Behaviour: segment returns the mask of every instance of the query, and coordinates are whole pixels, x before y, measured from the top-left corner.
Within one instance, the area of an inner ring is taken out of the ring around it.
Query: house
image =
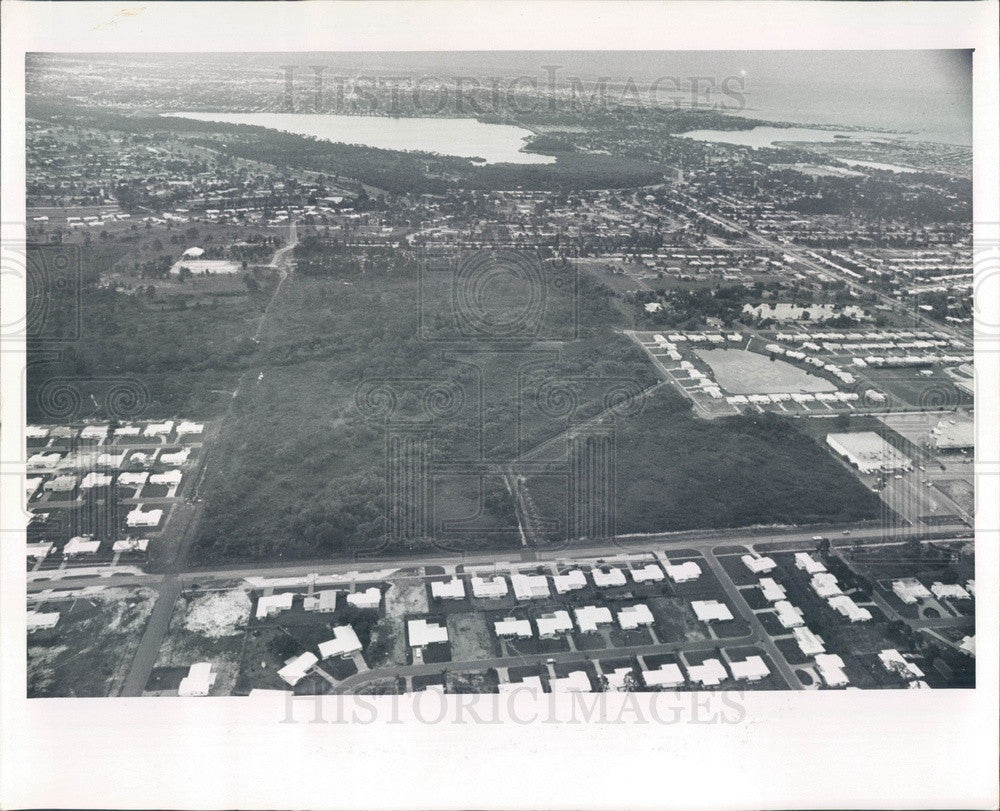
[[[659,668],[642,671],[642,676],[644,684],[648,687],[665,688],[671,688],[678,687],[684,684],[686,680],[679,666],[673,663],[664,663]]]
[[[803,625],[793,629],[795,639],[802,653],[807,656],[815,656],[825,652],[825,644],[822,638]]]
[[[155,422],[147,424],[142,434],[148,437],[159,436],[166,437],[172,432],[174,425],[173,421],[168,420],[160,423]]]
[[[585,671],[573,671],[563,678],[556,678],[550,679],[550,688],[553,693],[569,692],[576,693],[588,693],[592,691],[592,686],[589,677]]]
[[[52,542],[40,542],[36,543],[30,543],[26,544],[26,549],[27,559],[44,560],[51,551],[54,545]]]
[[[640,569],[634,569],[630,572],[635,583],[650,582],[661,582],[664,578],[664,572],[660,567],[651,563]]]
[[[748,569],[755,574],[766,573],[771,571],[777,566],[771,557],[756,557],[750,554],[746,554],[741,557],[741,560]]]
[[[126,523],[128,527],[157,527],[162,519],[163,509],[153,509],[148,512],[143,512],[142,505],[138,505],[126,515]]]
[[[318,645],[321,659],[326,659],[334,656],[347,657],[362,651],[363,647],[356,633],[350,625],[342,625],[333,628],[334,638]]]
[[[54,628],[57,624],[60,616],[59,612],[48,612],[28,611],[26,615],[27,631],[30,633],[38,630]]]
[[[687,561],[678,565],[667,564],[665,567],[667,575],[676,583],[686,582],[698,579],[701,574],[701,570],[697,562],[693,561]]]
[[[922,679],[924,675],[923,671],[915,664],[905,659],[901,653],[895,649],[884,649],[877,655],[887,671],[892,672],[907,680],[918,679]]]
[[[972,599],[968,591],[960,585],[956,584],[944,584],[940,582],[934,582],[931,587],[931,591],[936,598],[941,599]]]
[[[126,539],[114,542],[112,549],[114,553],[146,552],[148,547],[149,539]]]
[[[25,482],[25,489],[26,497],[29,501],[32,496],[36,493],[44,478],[40,476],[27,476]]]
[[[774,604],[778,619],[783,628],[794,628],[803,625],[804,623],[802,610],[795,606],[790,602],[785,599]]]
[[[331,613],[336,610],[337,598],[337,590],[329,589],[317,592],[311,596],[306,596],[303,601],[303,608],[307,611],[313,611],[321,613]]]
[[[197,247],[192,247],[185,250],[182,255],[185,258],[197,259],[204,255],[204,249]]]
[[[850,596],[842,594],[828,598],[828,605],[849,619],[851,623],[868,621],[872,619],[872,614],[868,609],[858,606]]]
[[[65,557],[70,557],[82,554],[93,554],[97,552],[100,546],[100,540],[93,540],[91,536],[77,536],[70,539],[63,548],[62,553]]]
[[[150,474],[144,471],[142,472],[123,472],[118,475],[118,484],[122,486],[133,486],[139,488],[144,486]]]
[[[514,573],[509,577],[517,600],[543,599],[549,597],[549,589],[546,577],[542,575],[525,575],[518,573]]]
[[[318,662],[318,656],[308,651],[288,660],[282,668],[277,671],[277,675],[288,684],[294,687]]]
[[[624,586],[626,583],[624,572],[620,569],[616,568],[610,568],[605,571],[599,568],[594,568],[591,573],[595,584],[598,588],[602,588]]]
[[[214,684],[217,678],[217,674],[211,672],[211,663],[203,662],[192,664],[189,669],[188,675],[181,679],[178,689],[178,697],[201,697],[208,696],[210,689]]]
[[[292,608],[294,594],[290,592],[284,593],[266,595],[262,595],[258,601],[255,615],[257,619],[262,619]]]
[[[102,441],[108,437],[109,425],[87,425],[79,432],[79,439],[101,440]]]
[[[72,475],[63,475],[52,478],[43,485],[43,490],[47,492],[71,492],[76,488],[77,482],[77,478]]]
[[[743,681],[755,682],[767,677],[771,673],[762,656],[750,656],[742,662],[736,661],[730,661],[729,666],[734,678]]]
[[[101,467],[110,468],[118,468],[123,464],[127,455],[127,451],[122,451],[118,453],[100,453],[97,457],[96,464]]]
[[[457,576],[448,581],[434,581],[430,583],[432,595],[435,599],[445,599],[460,600],[465,598],[465,592],[464,581]]]
[[[630,630],[635,629],[641,626],[650,626],[654,624],[655,620],[647,605],[643,604],[639,604],[632,606],[628,606],[622,609],[618,614],[618,621],[623,630]]]
[[[140,426],[130,425],[123,425],[114,430],[114,436],[130,437],[139,436],[142,430]]]
[[[363,591],[348,593],[346,599],[348,604],[357,608],[364,609],[375,609],[379,608],[381,601],[381,591],[376,587],[372,586]]]
[[[176,431],[178,438],[191,434],[202,434],[205,426],[202,424],[186,421],[182,421],[176,426]]]
[[[907,578],[893,581],[892,590],[901,601],[905,604],[913,604],[919,601],[930,597],[931,593],[924,585],[914,578]]]
[[[490,580],[476,576],[471,578],[471,584],[474,597],[488,599],[500,599],[507,595],[508,591],[508,587],[504,578],[500,576],[496,576]]]
[[[536,620],[539,636],[542,638],[551,638],[560,633],[571,631],[573,627],[572,621],[568,612],[564,610],[559,610],[552,613],[539,616]]]
[[[81,489],[97,488],[110,486],[112,481],[112,475],[94,472],[91,472],[86,474],[80,484]]]
[[[810,585],[819,598],[825,599],[842,593],[839,585],[836,576],[828,572],[822,572],[814,575],[811,579]]]
[[[827,687],[842,687],[849,685],[849,679],[843,670],[844,666],[844,662],[840,656],[835,654],[824,654],[817,655],[814,659],[814,663],[823,682]]]
[[[730,610],[726,605],[715,600],[708,601],[692,601],[691,606],[699,620],[706,623],[714,621],[725,621],[732,620],[733,616]]]
[[[535,693],[544,693],[544,688],[540,676],[527,676],[520,682],[507,682],[498,684],[498,692],[501,694],[512,693],[525,690]]]
[[[529,620],[525,619],[520,620],[512,617],[507,617],[503,619],[495,622],[495,631],[498,637],[503,638],[517,637],[518,638],[530,638],[534,635]]]
[[[630,667],[621,667],[614,670],[615,671],[605,673],[604,676],[607,686],[608,691],[613,692],[621,692],[627,690],[634,681],[634,670]]]
[[[172,452],[165,451],[160,453],[159,462],[166,465],[181,465],[186,462],[191,452],[191,447],[184,447],[183,449]]]
[[[574,609],[577,624],[582,632],[595,632],[600,624],[609,624],[613,621],[610,609],[604,606],[598,607],[592,605]]]
[[[796,568],[806,571],[806,573],[811,575],[824,572],[826,571],[826,567],[821,563],[813,559],[810,554],[803,552],[797,552],[795,555],[795,562]]]
[[[423,619],[409,620],[406,624],[406,634],[410,641],[410,648],[422,648],[427,645],[448,641],[448,629],[443,626]]]
[[[44,426],[26,425],[24,432],[26,439],[43,439],[48,437],[50,429]]]
[[[780,585],[772,578],[763,578],[758,582],[764,597],[768,602],[773,603],[784,600],[786,596],[786,589]]]
[[[154,485],[159,485],[176,486],[181,482],[182,476],[181,470],[174,469],[158,474],[152,474],[149,476],[148,483]]]
[[[583,572],[579,570],[573,570],[564,574],[554,576],[553,581],[557,594],[563,594],[584,588],[587,584],[586,578]]]
[[[976,655],[975,636],[973,635],[963,637],[959,646],[959,651],[973,657]]]
[[[688,670],[691,681],[706,686],[715,686],[719,684],[727,678],[728,674],[722,663],[717,659],[712,658],[705,661],[700,665],[689,666]]]

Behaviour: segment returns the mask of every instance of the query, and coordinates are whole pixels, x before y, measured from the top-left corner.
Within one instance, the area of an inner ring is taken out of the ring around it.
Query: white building
[[[666,564],[666,572],[670,579],[676,583],[686,582],[698,579],[701,574],[701,570],[697,562],[693,561],[687,561],[678,565]]]
[[[410,648],[422,648],[429,644],[444,643],[448,641],[448,631],[446,627],[435,623],[430,623],[423,619],[408,620],[407,627]]]
[[[543,575],[527,575],[516,573],[509,576],[516,600],[544,599],[550,596],[547,578]]]
[[[587,584],[585,574],[579,570],[571,570],[570,572],[553,576],[553,584],[558,595],[564,594],[585,588]]]
[[[138,505],[127,514],[126,523],[128,527],[157,527],[162,519],[163,509],[153,509],[148,512],[143,512],[142,505]]]
[[[843,594],[839,594],[828,598],[828,605],[849,619],[851,623],[868,621],[872,619],[872,614],[868,609],[857,605],[851,597]]]
[[[177,451],[171,452],[164,451],[160,453],[159,462],[166,465],[183,465],[187,460],[191,452],[190,447],[185,447]]]
[[[291,591],[277,594],[264,595],[259,598],[256,609],[256,618],[260,619],[271,616],[280,612],[290,610],[292,607],[294,595]]]
[[[960,651],[970,656],[975,657],[976,653],[975,635],[964,636],[958,648]]]
[[[756,656],[750,656],[745,660],[741,662],[735,661],[730,661],[729,666],[734,678],[743,681],[755,682],[767,677],[771,673],[763,658],[755,655]]]
[[[944,584],[940,582],[934,582],[931,587],[931,591],[936,598],[941,599],[972,599],[968,591],[960,585],[956,584]]]
[[[792,604],[790,601],[784,600],[775,603],[774,605],[779,623],[785,628],[795,628],[804,624],[803,615],[802,610]]]
[[[894,581],[893,580],[892,587],[893,591],[902,602],[906,604],[914,604],[920,600],[926,599],[930,597],[931,593],[924,585],[914,578],[908,578]]]
[[[28,611],[26,615],[27,631],[30,633],[37,630],[54,628],[57,624],[60,616],[59,612],[48,612]]]
[[[797,552],[795,555],[795,562],[796,568],[802,570],[811,575],[827,571],[826,567],[820,562],[813,559],[811,555],[805,552]]]
[[[88,536],[77,536],[70,539],[63,548],[62,553],[65,557],[70,557],[83,554],[93,554],[97,552],[100,546],[100,540],[94,540]]]
[[[564,610],[559,610],[552,613],[539,616],[536,621],[539,636],[543,638],[550,638],[555,636],[560,633],[571,631],[573,627],[572,620],[568,612]]]
[[[508,587],[505,579],[501,576],[496,576],[489,580],[477,576],[471,577],[471,584],[474,597],[484,599],[500,599],[507,595],[508,591]]]
[[[810,586],[821,600],[843,593],[837,580],[836,576],[828,572],[814,574],[810,581]]]
[[[320,613],[331,613],[336,610],[337,598],[337,590],[324,590],[316,592],[311,596],[306,596],[303,600],[303,608],[307,611],[314,611]]]
[[[913,465],[908,458],[873,431],[863,431],[865,432],[831,433],[826,436],[827,444],[839,455],[845,458],[863,473],[882,471],[908,470]]]
[[[150,437],[157,436],[164,437],[169,435],[173,430],[174,425],[173,421],[166,421],[157,423],[155,422],[147,424],[142,435]]]
[[[87,425],[82,428],[79,434],[80,439],[102,440],[106,439],[109,429],[109,425]]]
[[[691,681],[706,686],[716,686],[728,678],[728,673],[720,660],[712,658],[705,661],[700,665],[689,666],[688,671]]]
[[[599,607],[593,606],[587,606],[574,609],[575,618],[578,626],[582,632],[595,632],[600,624],[609,624],[613,621],[610,609],[604,606]]]
[[[606,572],[599,568],[592,569],[591,573],[595,583],[598,588],[602,588],[622,586],[626,585],[626,580],[624,572],[620,569],[611,567]]]
[[[884,649],[878,655],[880,660],[887,671],[895,673],[907,680],[916,679],[920,679],[924,677],[923,671],[915,664],[905,659],[901,653],[895,649]]]
[[[98,456],[96,462],[97,466],[108,468],[117,468],[122,465],[127,455],[127,451],[121,451],[117,453],[102,452]]]
[[[698,619],[703,622],[722,621],[732,620],[733,616],[730,610],[725,604],[715,600],[709,601],[693,601],[691,605]]]
[[[182,475],[181,471],[176,469],[156,474],[151,474],[148,480],[149,484],[173,486],[179,485],[182,479]]]
[[[88,472],[80,483],[81,489],[87,489],[105,487],[111,486],[112,480],[112,476],[108,474],[93,472]]]
[[[217,678],[217,674],[211,672],[212,663],[202,662],[193,664],[189,668],[188,675],[181,679],[178,689],[178,697],[203,697],[208,695]]]
[[[773,603],[784,600],[786,596],[786,590],[772,578],[763,578],[758,582],[764,597],[768,602]]]
[[[28,559],[45,559],[51,551],[54,545],[52,542],[39,542],[37,543],[30,543],[26,544],[26,554]]]
[[[569,673],[566,677],[550,679],[550,688],[553,693],[573,692],[574,693],[588,693],[592,691],[592,686],[589,678],[586,672],[582,671],[574,671]]]
[[[793,629],[795,639],[802,653],[807,656],[815,656],[825,652],[825,644],[822,638],[813,632],[808,627],[802,626]]]
[[[145,485],[149,477],[149,472],[144,471],[140,472],[123,472],[118,475],[118,484],[122,486],[127,486],[140,488]]]
[[[178,438],[191,434],[198,435],[202,434],[204,430],[204,425],[202,424],[186,421],[181,421],[177,426],[176,431]]]
[[[443,599],[460,600],[465,598],[465,589],[463,580],[457,577],[455,577],[448,581],[435,581],[431,582],[431,588],[432,596],[437,599]]]
[[[291,659],[280,669],[277,671],[277,675],[288,684],[294,687],[318,662],[318,658],[314,653],[307,651],[298,656]]]
[[[824,653],[816,656],[814,662],[818,672],[824,683],[827,687],[843,687],[849,685],[849,679],[843,669],[844,663],[841,657],[835,654],[828,654]]]
[[[142,430],[140,426],[132,425],[129,424],[120,426],[114,430],[114,436],[131,437],[139,436]]]
[[[518,619],[511,617],[507,617],[499,621],[496,621],[494,626],[497,636],[501,638],[508,638],[512,637],[521,638],[531,638],[533,634],[530,621],[526,619]]]
[[[634,569],[630,572],[635,583],[650,582],[659,582],[663,580],[665,576],[663,570],[655,564],[651,563],[639,569]]]
[[[620,667],[611,672],[606,672],[604,675],[607,685],[608,690],[612,692],[622,692],[629,686],[628,682],[634,678],[634,673],[632,667]]]
[[[684,684],[686,680],[679,666],[673,663],[665,663],[658,668],[649,670],[642,671],[642,677],[646,687],[667,688],[673,688],[678,687]]]
[[[113,552],[118,553],[141,552],[146,552],[148,547],[149,539],[126,539],[114,542],[112,549]]]
[[[350,625],[342,625],[333,628],[334,638],[319,644],[318,647],[321,659],[327,659],[335,656],[347,657],[362,651],[363,647],[356,633]]]
[[[648,606],[644,604],[639,604],[632,606],[628,606],[619,611],[618,616],[618,621],[623,630],[630,630],[635,629],[641,626],[651,626],[655,624],[655,620]]]
[[[363,591],[348,593],[346,599],[348,604],[360,609],[376,609],[380,606],[381,598],[381,591],[376,587],[372,586]]]
[[[776,567],[776,563],[769,557],[756,557],[750,554],[746,554],[741,557],[741,560],[750,571],[756,574],[767,573],[771,571]]]

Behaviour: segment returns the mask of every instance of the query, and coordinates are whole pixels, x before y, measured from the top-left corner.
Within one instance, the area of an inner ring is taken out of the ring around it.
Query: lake
[[[824,378],[809,373],[785,361],[773,360],[766,356],[741,349],[695,349],[697,356],[708,364],[718,385],[731,394],[809,393],[837,391],[837,386]]]
[[[900,134],[868,132],[858,132],[797,127],[782,128],[778,127],[758,126],[751,129],[735,131],[713,130],[696,130],[681,134],[680,136],[708,142],[724,143],[758,148],[773,147],[780,142],[804,142],[815,143],[832,142],[846,138],[859,142],[875,139],[900,140]],[[834,136],[844,136],[839,139]]]
[[[482,158],[487,163],[550,164],[557,159],[553,156],[534,154],[522,151],[525,139],[532,135],[531,131],[515,126],[483,123],[471,118],[395,118],[379,116],[353,116],[333,114],[176,112],[165,115],[212,122],[253,125],[338,143],[353,144],[398,151],[419,151],[468,158]]]

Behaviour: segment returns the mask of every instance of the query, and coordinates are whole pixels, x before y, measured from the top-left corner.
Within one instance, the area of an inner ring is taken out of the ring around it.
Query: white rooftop
[[[515,636],[519,638],[531,638],[533,634],[530,621],[526,619],[518,619],[511,617],[507,617],[501,620],[496,621],[494,626],[497,636],[504,637]]]
[[[665,663],[658,668],[644,671],[642,673],[643,680],[647,687],[676,687],[684,684],[685,678],[679,666],[673,663]]]
[[[431,591],[434,598],[441,599],[464,599],[465,595],[465,589],[463,580],[457,577],[455,577],[448,581],[433,581],[431,584]]]
[[[539,599],[545,598],[549,596],[549,590],[547,578],[543,575],[527,575],[516,573],[510,576],[511,585],[512,585],[516,599],[520,600]]]
[[[446,627],[433,623],[429,623],[424,619],[409,620],[407,624],[409,643],[412,648],[421,648],[427,645],[437,643],[443,643],[448,641],[448,631]]]
[[[655,564],[651,563],[639,569],[632,569],[631,574],[633,579],[636,583],[645,582],[658,582],[664,580],[664,573],[662,569]]]
[[[556,634],[572,630],[573,626],[572,621],[568,612],[564,610],[559,610],[549,614],[539,616],[536,620],[538,631],[540,636],[552,636]]]
[[[696,614],[698,619],[704,622],[719,621],[726,621],[734,618],[729,608],[725,604],[715,600],[709,601],[693,601],[691,605]]]
[[[553,577],[553,584],[558,594],[563,594],[586,587],[587,583],[585,575],[582,570],[572,570],[570,571]]]
[[[687,561],[681,564],[675,565],[669,564],[665,567],[667,574],[673,581],[677,583],[690,581],[699,578],[701,574],[701,570],[697,562],[693,561]]]
[[[818,671],[824,683],[829,687],[837,687],[849,685],[849,679],[843,670],[844,663],[841,657],[835,654],[824,654],[816,655],[814,661]]]
[[[798,569],[804,570],[809,574],[816,574],[826,571],[826,567],[820,562],[813,559],[811,555],[805,552],[797,552],[795,555],[795,564]]]
[[[283,667],[277,671],[277,675],[284,681],[292,686],[298,683],[306,674],[318,662],[318,658],[314,653],[307,651],[292,659]]]
[[[609,624],[613,621],[610,609],[604,606],[599,607],[593,606],[586,606],[573,609],[577,624],[582,632],[592,632],[597,630],[598,625],[603,624]]]
[[[688,670],[691,681],[707,686],[714,686],[719,684],[727,678],[728,674],[720,660],[712,658],[705,661],[701,665],[689,666]]]
[[[825,644],[821,637],[814,633],[808,627],[802,626],[793,629],[796,641],[802,653],[807,656],[813,656],[825,652]]]
[[[884,649],[878,655],[880,660],[887,671],[894,672],[906,680],[923,678],[924,674],[922,670],[915,664],[905,659],[901,653],[895,649]]]
[[[591,572],[593,578],[596,586],[600,588],[620,586],[624,586],[626,583],[625,573],[620,569],[611,567],[607,572],[595,567]]]
[[[319,644],[318,648],[322,659],[338,656],[348,656],[354,653],[362,651],[362,645],[351,625],[341,625],[333,628],[334,638]]]
[[[776,563],[769,557],[755,557],[749,554],[746,554],[741,557],[741,560],[750,571],[756,573],[766,573],[771,571],[776,567]]]
[[[569,673],[566,677],[550,679],[550,687],[553,693],[566,692],[573,692],[584,693],[591,692],[592,688],[588,675],[583,671],[574,671]]]
[[[478,598],[496,599],[506,596],[508,592],[508,587],[505,579],[501,576],[496,576],[490,580],[476,576],[471,578],[471,584],[474,596]]]
[[[946,584],[939,582],[934,582],[931,587],[931,591],[936,598],[941,599],[970,599],[971,597],[968,591],[960,585],[956,584]]]
[[[735,661],[730,661],[730,668],[734,678],[738,680],[757,681],[766,677],[771,673],[762,656],[749,656],[746,660],[741,662]]]
[[[260,619],[282,611],[291,609],[294,595],[290,592],[260,596],[256,609],[256,618]]]
[[[348,593],[346,599],[349,604],[355,607],[369,609],[374,608],[378,608],[381,600],[381,591],[376,587],[372,586],[362,591]]]
[[[786,591],[784,587],[779,584],[772,578],[763,578],[759,580],[759,585],[766,600],[773,603],[779,601],[784,600],[786,595]]]
[[[207,696],[211,687],[217,679],[217,674],[211,672],[211,662],[193,663],[189,669],[188,675],[181,679],[178,689],[178,696],[184,697]]]
[[[644,604],[638,604],[633,606],[628,606],[619,611],[618,616],[618,620],[621,627],[625,630],[629,630],[644,626],[653,625],[655,620],[648,606]]]
[[[804,623],[802,610],[792,604],[790,601],[784,600],[775,603],[774,607],[777,613],[777,617],[783,628],[794,628]]]

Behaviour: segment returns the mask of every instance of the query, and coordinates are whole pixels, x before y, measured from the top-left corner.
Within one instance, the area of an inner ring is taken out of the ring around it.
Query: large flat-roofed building
[[[828,433],[826,440],[828,445],[839,455],[845,458],[854,466],[864,473],[910,469],[912,465],[911,460],[873,431],[838,433]]]
[[[944,417],[932,431],[935,438],[935,445],[938,450],[965,450],[974,448],[974,420],[962,416],[955,417]]]

